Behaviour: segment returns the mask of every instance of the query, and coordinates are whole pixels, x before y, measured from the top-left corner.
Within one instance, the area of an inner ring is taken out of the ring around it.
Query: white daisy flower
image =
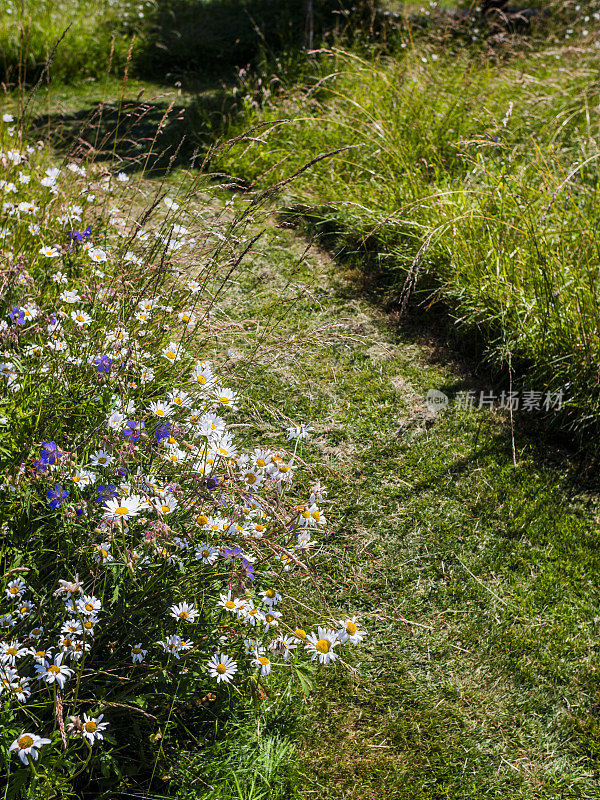
[[[142,499],[139,495],[129,495],[131,496],[108,500],[103,507],[103,511],[106,517],[113,520],[126,519],[137,516],[141,509]]]
[[[259,667],[261,675],[265,676],[270,674],[271,668],[271,662],[269,658],[265,655],[257,655],[253,662],[255,666]]]
[[[171,407],[168,403],[160,402],[152,402],[150,405],[150,409],[152,413],[156,416],[160,418],[165,418],[169,417],[173,413],[173,409]]]
[[[14,667],[17,659],[21,658],[29,653],[28,648],[22,646],[18,640],[12,640],[12,641],[0,643],[0,663],[6,666]]]
[[[141,663],[146,655],[148,651],[143,649],[141,643],[132,646],[131,651],[132,663]]]
[[[27,733],[23,732],[9,747],[9,751],[16,751],[22,763],[28,765],[30,760],[38,760],[38,750],[42,747],[51,743],[50,739],[40,737],[33,733]]]
[[[357,645],[363,640],[366,635],[365,631],[359,629],[356,616],[354,616],[349,619],[339,621],[341,628],[337,633],[337,637],[342,644],[348,641],[352,644]]]
[[[213,655],[207,664],[209,675],[217,680],[217,683],[223,682],[228,683],[231,681],[238,669],[236,662],[227,655],[223,653]]]
[[[182,353],[180,347],[177,343],[170,342],[167,346],[162,352],[162,354],[168,361],[173,362],[180,360]]]
[[[264,604],[270,607],[274,606],[282,599],[280,594],[273,588],[270,588],[259,593],[260,596]]]
[[[59,299],[64,302],[69,303],[76,303],[82,300],[80,296],[76,291],[69,290],[65,290],[59,295]]]
[[[100,715],[97,717],[91,717],[84,713],[84,720],[81,733],[87,740],[92,745],[96,740],[100,740],[104,738],[102,733],[108,725],[108,723],[102,721],[104,715]]]
[[[55,656],[53,664],[46,663],[35,665],[35,670],[39,679],[44,680],[47,684],[57,683],[62,690],[65,683],[73,674],[73,670],[61,663],[65,654],[61,653]]]
[[[86,312],[81,309],[79,309],[71,312],[70,316],[77,326],[82,327],[89,325],[92,321],[92,317]]]
[[[26,585],[21,579],[17,579],[9,582],[6,588],[6,594],[9,599],[19,599],[27,592]]]
[[[311,660],[318,659],[321,664],[326,664],[335,660],[338,654],[334,652],[334,647],[340,643],[335,631],[322,627],[318,627],[318,632],[309,634],[306,640],[305,649],[312,654]]]
[[[60,253],[56,247],[52,246],[44,246],[39,250],[39,254],[47,258],[55,258],[60,256]]]
[[[195,622],[199,615],[199,612],[195,609],[193,605],[184,602],[177,605],[173,605],[170,610],[173,618],[179,621]]]
[[[205,543],[200,543],[195,552],[195,558],[205,564],[212,565],[218,560],[219,554],[218,548],[213,547]]]
[[[114,459],[110,454],[103,450],[98,450],[90,456],[90,465],[96,467],[108,467],[113,463]],[[124,419],[118,412],[113,412],[112,416],[117,415],[122,418],[116,426],[117,428]],[[115,418],[115,424],[116,422],[116,416]]]

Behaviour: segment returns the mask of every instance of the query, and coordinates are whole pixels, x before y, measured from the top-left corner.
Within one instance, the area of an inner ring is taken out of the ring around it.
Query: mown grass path
[[[256,418],[267,430],[280,411],[294,420],[314,422],[316,434],[303,453],[330,489],[332,533],[319,577],[301,577],[301,589],[311,604],[339,609],[340,616],[358,609],[370,635],[350,669],[326,672],[315,696],[297,707],[296,734],[305,776],[301,790],[307,798],[405,799],[466,798],[598,798],[598,625],[600,621],[596,497],[575,480],[568,454],[550,450],[550,443],[525,432],[516,418],[514,464],[511,428],[506,412],[458,410],[454,404],[434,415],[424,403],[427,390],[489,389],[454,354],[421,331],[404,332],[395,321],[362,296],[355,279],[315,247],[309,248],[292,230],[269,226],[249,267],[236,276],[227,296],[227,309],[248,349],[258,322],[267,324],[271,344],[259,347],[253,363]],[[274,417],[264,410],[282,397]]]

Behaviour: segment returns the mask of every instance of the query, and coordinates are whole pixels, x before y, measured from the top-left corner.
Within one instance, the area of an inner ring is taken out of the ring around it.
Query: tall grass
[[[393,58],[366,59],[347,52],[331,51],[315,65],[315,79],[309,88],[291,90],[283,101],[249,109],[237,127],[274,120],[259,142],[243,142],[223,166],[253,181],[269,168],[269,181],[290,174],[311,157],[345,148],[342,154],[316,162],[290,189],[288,198],[325,231],[334,231],[338,244],[383,275],[403,304],[415,286],[415,301],[443,300],[460,326],[483,340],[485,356],[494,364],[521,367],[532,390],[564,392],[573,426],[595,424],[599,408],[598,361],[600,354],[598,299],[598,173],[599,89],[594,48],[549,49],[496,66],[469,54],[447,56],[421,45]]]

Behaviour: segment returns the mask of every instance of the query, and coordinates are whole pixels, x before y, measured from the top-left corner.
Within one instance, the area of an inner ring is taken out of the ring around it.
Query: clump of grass
[[[99,0],[84,3],[80,0],[41,1],[34,4],[3,0],[0,9],[0,75],[5,86],[14,87],[25,83],[34,84],[42,72],[56,43],[62,41],[52,58],[51,77],[64,82],[72,82],[100,78],[108,73],[119,74],[123,72],[133,38],[139,36],[155,6],[154,0],[121,0],[117,3],[110,3]],[[139,39],[135,46],[135,53],[140,44]]]
[[[414,286],[416,300],[442,299],[453,312],[457,325],[483,339],[485,357],[491,362],[528,372],[530,389],[563,391],[572,411],[569,423],[583,428],[596,424],[599,406],[597,365],[600,352],[598,308],[597,231],[598,183],[598,88],[591,49],[582,48],[576,58],[566,50],[547,50],[495,66],[465,54],[449,57],[421,46],[396,58],[370,60],[335,50],[316,63],[313,87],[292,91],[282,101],[248,109],[238,126],[278,119],[257,142],[242,142],[223,165],[252,181],[269,169],[269,179],[284,178],[313,157],[347,148],[335,157],[319,160],[295,182],[287,197],[319,228],[334,233],[338,246],[376,268],[404,303]]]

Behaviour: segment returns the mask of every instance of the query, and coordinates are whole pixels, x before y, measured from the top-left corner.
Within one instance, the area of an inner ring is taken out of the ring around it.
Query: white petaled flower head
[[[238,397],[230,388],[217,387],[214,391],[214,398],[222,407],[229,408],[235,411],[238,407]]]
[[[217,683],[223,682],[229,683],[232,679],[237,671],[237,663],[227,655],[223,653],[213,655],[207,663],[208,671],[210,676],[217,679]]]
[[[208,362],[198,362],[195,367],[192,374],[192,380],[201,387],[207,388],[211,386],[214,381],[213,373]]]
[[[90,456],[90,465],[97,467],[106,467],[111,465],[114,459],[110,454],[103,450],[98,450]],[[124,416],[117,425],[117,428],[124,419]],[[113,412],[116,414],[119,412]]]
[[[167,653],[174,656],[179,659],[180,658],[179,654],[184,647],[184,643],[180,636],[176,635],[171,635],[164,641],[159,641],[158,643],[165,651]]]
[[[349,619],[339,621],[340,629],[337,633],[337,637],[342,644],[348,642],[355,645],[359,644],[367,634],[364,630],[360,630],[358,625],[356,616],[354,616]]]
[[[8,598],[20,599],[26,592],[26,585],[21,579],[15,579],[17,580],[10,581],[7,586],[5,591]]]
[[[42,747],[51,743],[50,739],[41,737],[33,733],[28,733],[24,732],[9,746],[9,751],[16,751],[22,763],[28,765],[29,759],[38,760],[38,750]]]
[[[193,605],[184,602],[177,605],[173,605],[170,610],[173,618],[179,621],[195,622],[199,615],[199,612],[195,609]]]
[[[260,668],[260,673],[264,676],[269,675],[271,668],[271,661],[266,655],[257,653],[253,663],[256,666]]]
[[[83,597],[78,599],[76,603],[76,610],[83,615],[88,616],[95,616],[97,612],[101,610],[101,602],[97,597],[85,595]]]
[[[336,632],[326,628],[318,627],[317,633],[312,632],[307,636],[305,648],[311,654],[311,660],[317,659],[322,664],[326,664],[333,661],[337,658],[338,654],[334,652],[334,647],[340,643]]]
[[[65,290],[59,295],[59,299],[64,302],[69,303],[76,303],[82,300],[80,296],[76,291],[69,290]]]
[[[317,525],[325,525],[327,521],[325,517],[314,502],[311,506],[303,508],[300,514],[299,521],[300,526],[305,527],[314,527]]]
[[[163,498],[156,498],[154,502],[154,506],[158,513],[162,515],[167,515],[173,512],[177,506],[178,502],[176,498],[172,495],[167,495]]]
[[[272,607],[282,600],[280,593],[279,595],[276,590],[272,588],[268,589],[259,593],[259,594],[264,604],[270,607]]]
[[[291,426],[287,428],[287,440],[302,439],[310,439],[311,434],[314,430],[313,426],[306,424],[300,423],[300,424]]]
[[[97,717],[92,717],[85,714],[81,732],[83,737],[87,739],[90,744],[93,744],[96,740],[100,740],[104,738],[102,732],[108,727],[108,723],[102,721],[104,715],[100,715]]]
[[[18,640],[12,640],[12,641],[0,643],[0,663],[9,666],[14,667],[17,659],[21,658],[29,653],[28,647],[22,647]]]
[[[142,503],[142,498],[138,495],[131,495],[127,497],[123,497],[107,501],[103,507],[103,511],[106,517],[113,520],[126,519],[137,516],[141,509]]]
[[[180,360],[182,354],[180,345],[171,341],[163,350],[162,354],[168,361],[173,362]]]
[[[146,655],[148,650],[143,649],[141,643],[132,646],[131,651],[132,663],[141,663]]]
[[[212,565],[218,560],[219,554],[219,549],[206,543],[200,543],[195,552],[195,558],[205,564]]]
[[[173,411],[172,407],[168,403],[160,402],[152,402],[150,405],[150,409],[152,413],[156,416],[160,418],[166,418],[172,415]]]
[[[60,256],[59,250],[54,246],[44,246],[39,250],[39,254],[47,258],[56,258]]]
[[[70,316],[77,326],[82,327],[89,325],[92,321],[92,317],[88,313],[81,309],[78,309],[71,312]]]
[[[44,663],[34,666],[39,678],[43,680],[47,683],[51,684],[56,682],[62,690],[67,680],[73,675],[73,671],[62,663],[63,655],[65,654],[61,653],[55,656],[53,664]]]

